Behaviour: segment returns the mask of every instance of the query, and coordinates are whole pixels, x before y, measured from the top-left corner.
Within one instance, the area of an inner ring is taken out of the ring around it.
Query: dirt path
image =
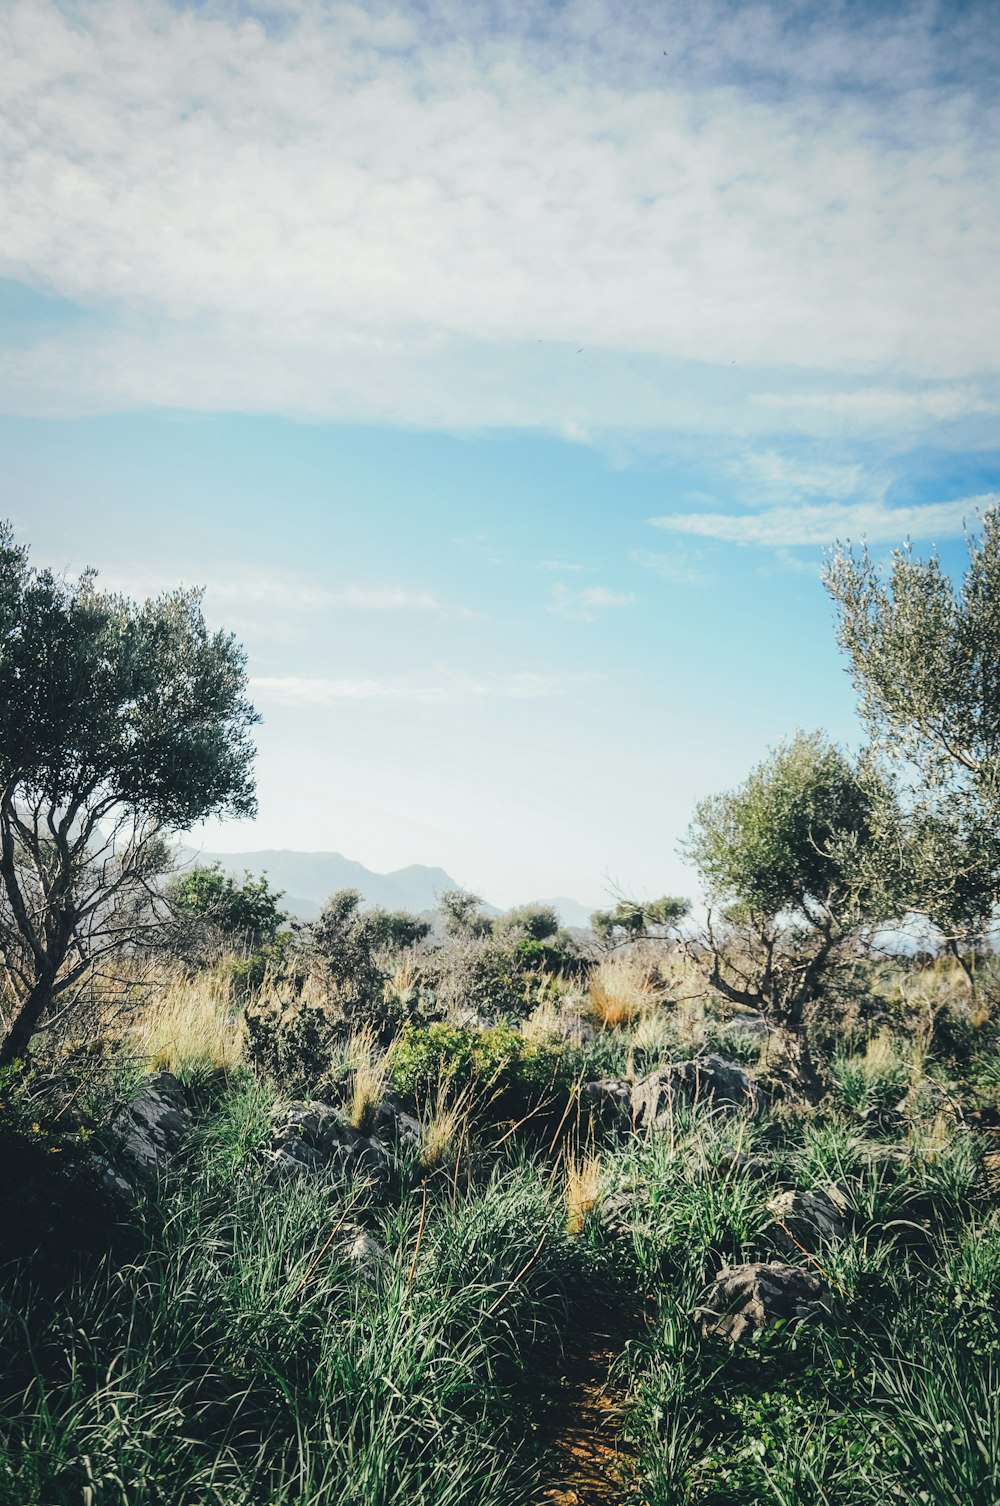
[[[620,1435],[625,1398],[609,1374],[629,1339],[635,1337],[642,1323],[635,1321],[626,1326],[619,1321],[616,1326],[606,1322],[587,1335],[586,1343],[567,1355],[564,1368],[564,1400],[555,1417],[552,1440],[553,1484],[542,1493],[542,1500],[553,1506],[622,1506],[631,1499],[634,1489],[629,1483],[633,1453]]]

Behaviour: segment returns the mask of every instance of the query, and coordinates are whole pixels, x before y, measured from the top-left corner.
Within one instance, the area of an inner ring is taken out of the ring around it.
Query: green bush
[[[560,1052],[547,1045],[532,1043],[507,1024],[485,1029],[472,1029],[439,1022],[425,1026],[407,1025],[392,1047],[390,1061],[393,1086],[398,1092],[418,1101],[427,1099],[446,1083],[453,1089],[472,1088],[481,1097],[507,1109],[538,1100],[558,1087],[565,1087],[565,1072]]]

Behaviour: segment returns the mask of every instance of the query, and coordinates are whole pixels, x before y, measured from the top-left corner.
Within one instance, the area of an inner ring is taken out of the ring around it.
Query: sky
[[[206,615],[245,643],[258,727],[258,819],[197,829],[208,849],[336,849],[378,870],[427,862],[500,905],[554,894],[602,904],[610,893],[698,892],[678,848],[697,800],[732,785],[794,729],[821,727],[849,748],[862,737],[821,576],[823,554],[837,539],[865,540],[880,558],[905,539],[961,571],[965,530],[1000,491],[998,8],[991,3],[671,3],[269,0],[267,4],[108,0],[3,0],[0,10],[0,506],[39,565],[98,568],[104,585],[140,596],[202,584]]]

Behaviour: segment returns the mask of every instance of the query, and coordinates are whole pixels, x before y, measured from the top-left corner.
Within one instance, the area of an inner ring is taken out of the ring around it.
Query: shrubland
[[[0,730],[0,938],[5,1046],[0,1062],[0,1506],[513,1506],[546,1500],[677,1506],[866,1506],[875,1501],[994,1506],[1000,1492],[1000,966],[988,935],[998,896],[992,677],[985,675],[1000,567],[1000,524],[990,515],[959,594],[934,566],[899,555],[886,583],[865,557],[836,556],[829,578],[872,738],[850,757],[818,733],[796,733],[731,790],[698,805],[687,843],[708,903],[616,897],[587,933],[567,933],[544,906],[493,915],[469,892],[443,894],[437,917],[382,911],[341,890],[311,927],[292,924],[266,877],[170,867],[170,843],[194,812],[251,809],[243,658],[231,639],[208,634],[190,592],[140,608],[31,570],[7,534],[0,543],[0,669],[30,711],[24,675],[44,676],[49,630],[107,698],[103,719],[69,680],[60,714]],[[573,1377],[611,1336],[612,1463],[596,1480],[583,1469]],[[151,711],[162,692],[187,763],[175,765]],[[926,664],[911,665],[914,623],[931,636]],[[914,674],[914,695],[898,696],[895,675]],[[164,643],[173,678],[157,683]]]

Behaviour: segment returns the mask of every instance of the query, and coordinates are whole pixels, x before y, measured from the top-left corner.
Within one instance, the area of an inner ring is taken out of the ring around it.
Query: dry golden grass
[[[171,1071],[196,1067],[214,1067],[232,1071],[243,1058],[245,1027],[242,1012],[234,1000],[231,977],[224,966],[204,970],[192,978],[176,975],[159,984],[146,984],[138,1001],[130,1008],[123,1035],[130,1049],[148,1060],[151,1068]]]
[[[592,971],[589,981],[589,1008],[592,1019],[603,1029],[615,1029],[634,1025],[644,1013],[650,1011],[662,997],[662,989],[650,964],[634,951],[622,951],[604,957]]]
[[[366,1026],[354,1032],[349,1039],[344,1059],[351,1070],[349,1119],[353,1127],[359,1130],[369,1130],[374,1111],[385,1095],[389,1084],[390,1070],[388,1053],[380,1049],[375,1032]]]
[[[422,1135],[421,1164],[428,1171],[456,1160],[468,1135],[473,1096],[471,1086],[455,1091],[449,1081],[445,1080],[439,1084],[435,1097],[425,1105],[422,1121]]]
[[[566,1206],[566,1229],[571,1236],[582,1232],[587,1216],[597,1203],[601,1192],[602,1170],[599,1156],[593,1150],[582,1152],[578,1147],[574,1150],[567,1150],[564,1157],[565,1173],[564,1199]]]

